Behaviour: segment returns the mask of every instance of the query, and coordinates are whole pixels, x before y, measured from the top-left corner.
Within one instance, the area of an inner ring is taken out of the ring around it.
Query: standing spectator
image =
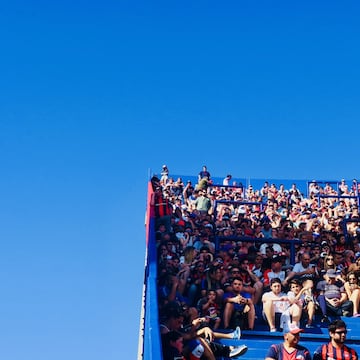
[[[301,332],[304,332],[304,330],[297,327],[296,325],[291,324],[283,330],[284,336],[284,342],[280,344],[273,344],[269,349],[265,358],[265,360],[290,360],[294,359],[311,360],[311,356],[309,350],[303,346],[299,345],[300,335]]]
[[[326,360],[330,359],[339,360],[345,359],[352,360],[357,360],[358,356],[357,352],[353,349],[345,345],[347,331],[345,322],[341,320],[334,320],[328,327],[329,334],[330,338],[330,342],[322,345],[317,348],[314,353],[313,360]]]
[[[347,194],[348,192],[348,185],[346,183],[345,179],[342,179],[338,186],[339,191],[339,195]]]
[[[195,201],[194,203],[195,207],[199,214],[204,215],[208,214],[209,209],[210,211],[211,206],[211,202],[209,198],[208,199],[206,190],[199,190],[198,192],[198,196]]]
[[[228,174],[223,180],[223,185],[225,186],[229,186],[230,184],[230,180],[232,179],[232,175],[230,174]]]
[[[267,202],[268,198],[269,185],[268,181],[265,181],[261,189],[260,188],[260,193],[262,200],[263,203]]]
[[[169,171],[167,165],[163,165],[162,168],[160,181],[163,186],[165,186],[167,184],[169,176]]]
[[[193,202],[195,199],[193,195],[194,190],[194,186],[193,186],[191,181],[189,180],[188,180],[185,187],[184,187],[182,195],[186,206],[187,206],[188,209],[191,209],[192,200]]]
[[[204,165],[198,175],[198,179],[199,181],[204,178],[206,177],[209,181],[211,176],[210,174],[208,170],[207,171],[207,167],[208,166]]]
[[[151,206],[153,206],[155,214],[155,225],[158,230],[160,224],[164,224],[166,228],[166,231],[171,232],[171,216],[173,212],[173,208],[171,202],[170,204],[169,198],[165,197],[160,186],[157,186],[154,193],[152,194],[151,201]]]

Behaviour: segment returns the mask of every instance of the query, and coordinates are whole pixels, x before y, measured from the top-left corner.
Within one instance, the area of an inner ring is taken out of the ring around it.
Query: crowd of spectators
[[[329,317],[344,316],[359,317],[360,286],[360,252],[359,185],[354,178],[349,187],[345,180],[324,182],[310,181],[306,194],[302,193],[294,182],[288,190],[281,184],[265,182],[260,189],[231,182],[232,176],[228,174],[219,185],[214,183],[205,165],[199,173],[196,185],[188,181],[184,184],[181,178],[173,179],[165,164],[160,177],[154,176],[151,180],[154,192],[151,204],[155,208],[156,224],[156,245],[158,253],[158,305],[161,324],[167,323],[169,315],[168,307],[176,307],[177,321],[174,329],[166,325],[168,331],[204,326],[214,330],[221,329],[234,331],[238,325],[241,329],[253,329],[262,320],[272,332],[281,327],[282,322],[289,321],[299,326],[302,320],[307,328],[312,328],[317,314],[321,322],[329,322]],[[297,251],[295,258],[290,255],[291,242]],[[201,326],[197,319],[201,319]]]

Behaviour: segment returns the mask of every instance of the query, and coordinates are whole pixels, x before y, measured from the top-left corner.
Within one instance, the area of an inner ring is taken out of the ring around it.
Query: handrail
[[[360,205],[360,196],[350,195],[330,195],[318,194],[316,195],[318,198],[318,204],[319,208],[321,204],[320,198],[326,198],[349,199],[357,199],[357,203],[359,207]]]
[[[145,304],[146,302],[145,313],[144,344],[144,349],[148,349],[144,354],[143,360],[157,360],[162,358],[162,353],[161,340],[159,326],[159,317],[156,305],[156,311],[154,311],[154,304],[158,304],[157,293],[157,276],[156,245],[154,241],[155,234],[152,234],[150,238],[149,249],[149,261],[147,269],[148,269]]]
[[[355,222],[360,223],[360,218],[351,218],[347,219],[343,219],[341,223],[344,235],[348,243],[349,239],[349,235],[347,229],[347,224],[353,222]]]
[[[216,220],[217,214],[217,205],[220,204],[224,204],[228,203],[230,204],[247,205],[259,205],[261,209],[262,212],[264,205],[262,202],[252,202],[244,200],[239,201],[233,200],[215,200],[214,203],[214,210],[213,217],[214,215],[214,220]]]
[[[229,240],[238,242],[242,242],[265,243],[279,243],[279,244],[283,243],[290,244],[290,262],[291,264],[295,264],[296,252],[295,248],[295,244],[301,244],[302,242],[301,240],[297,239],[291,239],[269,238],[256,238],[245,236],[239,236],[241,237],[233,236],[227,236],[229,237],[221,236],[216,236],[215,239],[215,243],[216,249],[219,249],[219,246],[221,242],[221,240],[226,241],[224,240]]]

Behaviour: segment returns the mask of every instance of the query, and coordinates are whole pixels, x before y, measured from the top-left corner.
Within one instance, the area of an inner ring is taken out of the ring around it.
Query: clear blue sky
[[[291,2],[287,1],[195,1],[136,2],[132,1],[14,1],[0,5],[1,52],[0,61],[0,170],[0,357],[9,360],[107,359],[136,358],[145,250],[144,224],[148,171],[159,172],[162,164],[167,164],[172,174],[196,175],[205,163],[213,176],[223,177],[229,172],[238,177],[345,179],[359,178],[359,135],[360,31],[358,2],[318,1]]]

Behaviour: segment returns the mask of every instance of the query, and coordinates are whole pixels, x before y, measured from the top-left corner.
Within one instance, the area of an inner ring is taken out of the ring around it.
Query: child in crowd
[[[201,317],[205,318],[208,325],[211,329],[215,330],[219,328],[221,323],[220,310],[218,303],[217,294],[216,290],[212,289],[209,289],[206,296],[199,300],[198,305],[198,311]]]

